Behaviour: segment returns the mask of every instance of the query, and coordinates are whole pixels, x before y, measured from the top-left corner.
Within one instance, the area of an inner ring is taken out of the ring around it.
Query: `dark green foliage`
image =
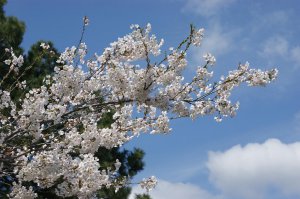
[[[58,58],[58,52],[54,47],[52,42],[48,41],[39,41],[32,45],[25,60],[25,64],[23,65],[27,66],[31,65],[32,66],[27,72],[26,70],[26,75],[27,85],[32,88],[39,87],[42,83],[42,82],[46,75],[52,74],[54,70],[54,68],[57,64],[56,61]],[[42,42],[50,45],[51,53],[42,53],[42,47],[41,49],[40,45]]]
[[[13,48],[16,54],[23,54],[23,50],[20,46],[21,43],[23,39],[23,37],[25,30],[25,26],[24,22],[18,20],[17,18],[13,17],[7,17],[4,12],[3,7],[6,2],[6,0],[0,0],[0,53],[0,82],[9,70],[9,66],[5,65],[3,61],[9,58],[10,54],[6,53],[5,50],[7,47],[8,49]],[[4,88],[9,84],[13,82],[13,80],[9,78],[6,85],[2,85]]]
[[[7,2],[7,0],[0,0],[0,20],[1,20],[5,17],[3,8],[4,6]]]
[[[151,197],[147,194],[137,194],[135,198],[136,199],[151,199]]]
[[[109,167],[113,168],[113,164],[117,158],[122,164],[119,170],[119,174],[122,176],[135,176],[138,172],[142,170],[144,166],[144,164],[142,160],[144,156],[144,152],[140,149],[136,148],[132,151],[130,151],[125,149],[121,150],[117,148],[108,149],[100,147],[102,148],[99,148],[95,155],[101,160],[101,167],[105,168]]]
[[[111,111],[107,113],[98,121],[97,127],[98,125],[98,128],[109,128],[111,124],[113,121],[113,116],[114,112],[112,111]]]
[[[42,84],[42,81],[47,74],[51,74],[56,64],[56,60],[58,57],[58,53],[51,42],[45,41],[39,41],[32,45],[27,55],[24,56],[24,64],[19,70],[19,74],[21,74],[26,70],[22,78],[18,80],[20,82],[26,80],[28,87],[28,89],[38,87]],[[10,49],[12,48],[16,56],[23,54],[23,50],[20,46],[25,32],[25,23],[12,16],[5,16],[4,12],[3,7],[7,0],[0,0],[0,62],[0,82],[9,70],[9,66],[2,62],[10,57],[10,53],[4,51],[6,48]],[[16,81],[16,76],[12,74],[1,85],[2,89],[9,89]],[[43,51],[40,46],[41,42],[48,43],[52,52],[50,53],[42,53]],[[17,99],[21,96],[21,92],[16,89],[11,93],[13,99]]]
[[[8,48],[13,47],[17,53],[21,54],[23,51],[20,47],[20,45],[23,39],[23,37],[25,30],[25,26],[24,22],[20,21],[15,17],[11,16],[7,17],[4,12],[3,9],[3,0],[0,0],[0,7],[1,5],[0,12],[0,45],[1,50],[5,49],[3,48]]]
[[[129,187],[125,187],[121,189],[117,192],[112,188],[110,189],[106,189],[106,188],[101,190],[98,194],[98,198],[109,199],[124,199],[128,198],[129,194],[130,196],[131,188]]]

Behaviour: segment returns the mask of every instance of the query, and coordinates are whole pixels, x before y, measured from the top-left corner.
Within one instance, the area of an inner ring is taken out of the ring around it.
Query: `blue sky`
[[[186,75],[191,75],[196,66],[203,63],[202,54],[209,51],[216,56],[217,63],[214,69],[217,76],[235,68],[239,62],[249,61],[252,67],[267,69],[274,67],[279,68],[279,79],[265,88],[251,88],[244,86],[235,90],[232,99],[240,101],[241,106],[236,117],[217,124],[211,117],[200,118],[194,121],[186,119],[171,122],[173,130],[169,135],[142,135],[126,146],[127,148],[140,147],[146,151],[146,168],[134,179],[137,181],[150,175],[156,175],[162,183],[151,193],[154,199],[174,198],[199,199],[292,199],[300,197],[300,178],[299,174],[300,160],[300,41],[300,12],[300,2],[296,0],[157,0],[108,1],[86,0],[54,0],[50,1],[32,0],[23,1],[10,0],[5,8],[7,15],[14,15],[25,22],[27,29],[22,46],[27,50],[32,43],[40,39],[53,41],[56,47],[62,51],[65,47],[76,45],[79,39],[83,15],[87,15],[91,19],[84,38],[90,51],[99,53],[113,41],[129,32],[129,25],[134,24],[146,25],[149,21],[157,37],[165,40],[164,48],[178,45],[188,32],[190,23],[206,29],[205,36],[202,47],[191,50],[188,57],[189,65]],[[133,190],[139,191],[138,187]]]

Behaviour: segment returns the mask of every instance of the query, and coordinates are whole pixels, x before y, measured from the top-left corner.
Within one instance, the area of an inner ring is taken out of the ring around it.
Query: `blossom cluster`
[[[146,189],[148,192],[154,188],[156,187],[154,186],[156,186],[158,182],[155,176],[152,176],[146,179],[144,178],[140,183],[141,187]]]
[[[85,198],[93,197],[98,190],[104,187],[119,186],[116,175],[121,165],[117,159],[114,168],[103,169],[95,154],[99,147],[104,147],[108,149],[122,145],[142,133],[167,133],[171,131],[169,124],[170,120],[183,117],[195,118],[208,115],[214,116],[216,121],[220,121],[225,117],[234,117],[240,103],[229,100],[233,89],[243,83],[253,86],[264,86],[274,80],[278,74],[276,69],[266,71],[250,69],[249,64],[240,64],[236,70],[230,71],[226,77],[214,82],[212,67],[216,61],[215,57],[209,53],[204,55],[205,65],[197,67],[194,77],[189,81],[184,78],[183,71],[189,65],[186,59],[189,46],[199,46],[204,36],[204,29],[197,30],[192,27],[190,34],[177,48],[170,48],[162,58],[160,62],[150,62],[154,57],[158,60],[164,40],[157,40],[156,36],[151,33],[151,27],[149,23],[145,28],[135,25],[131,26],[132,32],[109,45],[100,56],[96,54],[93,59],[86,59],[87,51],[87,45],[82,43],[76,47],[66,48],[57,61],[54,74],[45,78],[44,83],[41,87],[29,90],[19,102],[18,107],[10,98],[10,90],[0,90],[0,163],[0,176],[14,175],[17,182],[13,184],[11,198],[18,198],[22,195],[27,198],[33,198],[38,197],[32,188],[22,186],[26,182],[33,182],[40,188],[55,188],[55,193],[59,196]],[[99,128],[98,123],[107,113],[113,113],[113,122],[109,127]],[[157,183],[156,178],[152,177],[141,182],[141,186],[150,191]],[[17,58],[11,50],[12,58],[4,62],[7,64],[22,65],[22,57]],[[41,44],[42,50],[48,50],[48,44]],[[140,65],[145,62],[145,66]]]

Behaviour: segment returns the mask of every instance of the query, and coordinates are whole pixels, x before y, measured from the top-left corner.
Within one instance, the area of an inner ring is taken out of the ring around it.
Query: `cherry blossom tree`
[[[95,154],[100,146],[109,149],[121,146],[143,133],[156,134],[160,133],[165,134],[171,131],[169,124],[170,120],[186,117],[193,119],[205,116],[212,116],[218,122],[227,117],[234,117],[239,107],[239,103],[230,101],[231,93],[235,87],[245,84],[252,86],[265,86],[276,78],[278,71],[274,69],[263,71],[259,69],[250,69],[249,63],[241,64],[234,70],[223,76],[218,81],[213,75],[213,67],[216,61],[215,57],[209,52],[202,57],[206,63],[202,66],[197,66],[193,77],[184,79],[183,72],[188,64],[186,57],[191,46],[200,47],[204,34],[204,29],[197,29],[191,25],[189,34],[176,48],[170,48],[165,54],[161,56],[161,48],[164,42],[151,33],[151,25],[147,24],[144,28],[137,25],[131,25],[132,32],[109,45],[101,55],[95,54],[92,59],[87,59],[87,45],[81,42],[77,47],[73,46],[65,50],[58,59],[54,74],[46,76],[41,87],[32,89],[25,93],[25,97],[16,102],[11,100],[10,94],[15,89],[26,89],[26,82],[18,81],[23,74],[16,74],[23,65],[23,57],[14,53],[13,49],[6,49],[6,53],[10,58],[4,61],[11,68],[6,76],[0,80],[0,87],[9,75],[16,75],[15,81],[6,90],[0,90],[0,176],[14,178],[8,198],[37,198],[40,190],[53,190],[57,197],[90,198],[97,198],[97,192],[103,188],[112,187],[116,190],[131,183],[128,178],[119,175],[120,162],[117,158],[111,167],[104,167]],[[156,178],[153,176],[144,180],[139,184],[148,191],[154,188],[157,182]],[[97,124],[108,114],[112,114],[113,120],[112,124],[107,127],[100,128]],[[43,53],[51,53],[48,43],[42,43]],[[88,19],[84,18],[84,25],[88,25]]]

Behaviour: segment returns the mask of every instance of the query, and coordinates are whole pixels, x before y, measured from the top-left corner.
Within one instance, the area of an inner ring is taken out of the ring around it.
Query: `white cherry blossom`
[[[190,35],[177,48],[173,48],[160,58],[163,40],[158,40],[156,36],[151,33],[151,25],[147,24],[145,28],[135,25],[131,26],[132,32],[118,39],[107,47],[101,55],[95,54],[94,59],[86,59],[88,46],[84,43],[80,43],[77,47],[66,48],[57,61],[57,65],[54,70],[54,74],[45,78],[44,83],[41,87],[32,89],[25,93],[25,97],[16,104],[10,97],[11,90],[0,90],[0,158],[1,162],[0,171],[0,176],[12,175],[16,176],[18,183],[14,183],[10,197],[15,198],[33,198],[38,196],[33,189],[25,186],[22,182],[33,182],[40,188],[55,188],[57,196],[66,197],[76,196],[80,198],[94,197],[96,192],[103,187],[119,187],[128,184],[126,180],[115,177],[121,164],[118,159],[114,164],[114,170],[101,168],[102,164],[94,155],[100,146],[109,149],[120,146],[143,133],[171,133],[170,120],[185,117],[195,119],[203,116],[212,115],[218,123],[225,117],[234,117],[239,107],[239,102],[233,102],[230,98],[233,89],[243,83],[252,86],[264,86],[276,78],[278,71],[274,69],[265,72],[259,69],[250,69],[249,63],[239,65],[236,70],[231,71],[217,82],[210,65],[215,65],[216,58],[208,52],[204,57],[205,65],[197,67],[193,78],[185,79],[183,75],[184,69],[188,67],[187,55],[190,45],[200,46],[204,34],[204,29],[196,30],[192,25]],[[23,56],[17,56],[10,50],[11,57],[3,62],[14,67],[21,67],[23,63]],[[109,127],[101,128],[97,125],[105,115],[112,112],[113,122]],[[142,181],[140,185],[148,190],[153,189],[157,182],[155,176]],[[48,50],[48,45],[42,42],[41,46],[44,50]],[[26,89],[26,82],[20,84],[19,89]],[[151,62],[152,57],[161,61]],[[9,114],[4,114],[4,110],[8,110]],[[89,21],[84,20],[86,26]]]

